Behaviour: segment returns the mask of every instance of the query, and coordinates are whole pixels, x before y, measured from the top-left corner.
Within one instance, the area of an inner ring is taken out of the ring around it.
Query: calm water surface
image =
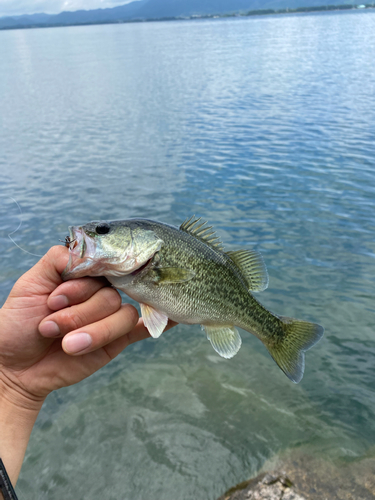
[[[257,473],[267,460],[298,449],[338,468],[375,458],[375,290],[375,69],[375,12],[355,12],[205,21],[133,24],[0,32],[0,246],[1,250],[0,299],[2,304],[16,279],[38,260],[13,245],[7,235],[22,226],[13,236],[18,245],[34,254],[42,254],[67,235],[67,226],[95,219],[117,219],[137,216],[153,218],[177,225],[193,213],[204,217],[217,229],[227,249],[255,247],[262,252],[269,270],[270,287],[257,297],[275,313],[316,321],[326,326],[325,338],[307,355],[305,376],[300,385],[293,385],[279,370],[257,338],[243,332],[243,347],[230,362],[217,356],[198,326],[179,326],[155,341],[151,339],[130,347],[112,363],[86,381],[49,396],[34,430],[18,485],[19,498],[58,500],[62,498],[107,499],[215,499],[232,485]]]

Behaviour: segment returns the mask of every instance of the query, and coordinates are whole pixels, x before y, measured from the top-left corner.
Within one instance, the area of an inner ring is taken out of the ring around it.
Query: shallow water
[[[207,219],[217,230],[227,249],[255,247],[262,252],[270,274],[270,286],[257,298],[275,313],[316,321],[325,326],[325,338],[307,354],[305,376],[300,385],[293,385],[280,371],[257,339],[243,331],[243,347],[230,362],[217,356],[198,327],[178,326],[156,341],[151,339],[133,346],[88,380],[50,395],[37,422],[17,488],[21,498],[58,500],[62,498],[113,499],[215,499],[232,485],[253,475],[272,457],[301,448],[339,467],[375,454],[375,369],[374,305],[375,263],[375,73],[373,64],[375,13],[367,11],[202,21],[132,24],[0,32],[0,170],[1,249],[0,300],[2,304],[16,278],[38,260],[22,251],[7,238],[23,220],[21,228],[11,235],[20,247],[40,256],[67,234],[67,226],[95,219],[118,219],[136,216],[153,218],[177,225],[194,213]]]

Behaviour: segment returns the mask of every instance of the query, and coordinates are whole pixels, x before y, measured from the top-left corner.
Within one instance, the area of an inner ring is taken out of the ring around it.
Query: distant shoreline
[[[347,4],[310,7],[301,7],[293,9],[282,9],[276,10],[272,9],[256,10],[245,12],[237,12],[222,14],[216,14],[196,15],[176,17],[146,18],[141,18],[118,20],[108,20],[88,22],[66,23],[38,23],[30,25],[20,25],[0,27],[0,30],[13,30],[26,29],[45,28],[58,27],[79,26],[119,24],[153,22],[172,21],[185,21],[201,19],[212,19],[238,17],[264,16],[269,15],[294,14],[316,12],[321,12],[349,10],[365,10],[375,8],[375,3],[370,4],[356,5]]]

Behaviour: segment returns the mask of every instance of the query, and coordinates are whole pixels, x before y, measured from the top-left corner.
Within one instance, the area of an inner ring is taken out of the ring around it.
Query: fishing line
[[[37,257],[41,257],[44,255],[40,255],[34,254],[20,247],[14,240],[11,236],[11,235],[15,233],[21,228],[22,224],[22,210],[19,204],[13,197],[9,196],[16,204],[18,206],[20,213],[20,220],[19,225],[16,230],[8,234],[9,239],[12,241],[14,245],[24,252]]]

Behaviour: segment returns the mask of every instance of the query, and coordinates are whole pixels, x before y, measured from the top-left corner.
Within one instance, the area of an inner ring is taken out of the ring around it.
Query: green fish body
[[[116,287],[140,303],[144,323],[153,337],[158,337],[163,331],[169,319],[183,324],[201,324],[214,349],[225,358],[232,358],[241,347],[241,338],[237,330],[237,326],[255,335],[263,342],[278,365],[291,380],[297,383],[302,379],[304,368],[304,352],[311,347],[322,337],[323,329],[320,325],[274,315],[258,302],[251,293],[265,290],[268,285],[268,274],[261,255],[254,250],[241,250],[233,252],[224,252],[220,243],[211,228],[199,219],[191,218],[183,223],[179,228],[151,220],[137,219],[109,222],[93,222],[81,227],[71,227],[68,242],[70,249],[70,260],[63,274],[65,280],[83,276],[105,276]]]

